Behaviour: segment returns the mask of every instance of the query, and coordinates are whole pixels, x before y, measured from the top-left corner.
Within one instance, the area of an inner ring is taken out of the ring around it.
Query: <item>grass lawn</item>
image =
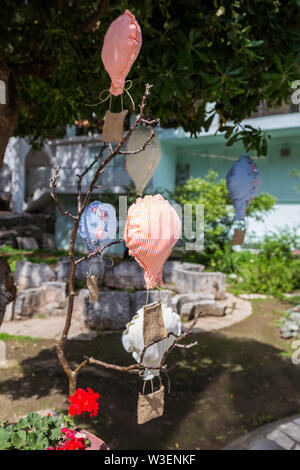
[[[277,324],[282,312],[291,306],[291,301],[285,302],[273,299],[253,301],[253,313],[247,320],[215,333],[197,334],[199,345],[189,351],[175,350],[168,358],[168,365],[178,364],[170,373],[171,393],[165,397],[165,415],[140,427],[136,422],[136,410],[137,394],[142,388],[141,378],[93,367],[85,368],[79,376],[78,386],[85,388],[90,386],[101,395],[99,417],[79,423],[106,441],[112,449],[220,449],[243,433],[263,424],[300,411],[300,367],[291,363],[291,342],[280,338]],[[25,338],[7,338],[8,359],[18,359],[18,367],[0,371],[0,421],[47,408],[64,408],[66,404],[67,381],[56,357],[54,340],[29,340]],[[122,348],[119,334],[102,336],[93,341],[69,341],[66,349],[68,357],[78,363],[85,354],[120,364],[131,364],[130,357]]]

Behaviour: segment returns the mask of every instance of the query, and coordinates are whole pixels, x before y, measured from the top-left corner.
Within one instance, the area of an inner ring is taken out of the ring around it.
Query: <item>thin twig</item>
[[[146,147],[155,136],[155,132],[152,130],[150,135],[147,139],[143,146],[136,150],[132,151],[119,151],[119,154],[126,155],[131,155],[139,153],[145,150]]]
[[[55,173],[53,177],[50,181],[51,185],[51,196],[54,200],[59,211],[62,216],[67,216],[74,220],[77,218],[68,211],[64,211],[61,205],[60,204],[58,197],[56,193],[56,183],[59,177],[60,166],[58,166],[55,171]]]
[[[84,261],[96,256],[100,255],[103,251],[112,246],[117,244],[121,244],[124,243],[124,240],[117,240],[119,241],[115,241],[111,242],[104,246],[99,248],[93,252],[90,253],[84,256],[77,260],[76,259],[75,265],[77,265]]]

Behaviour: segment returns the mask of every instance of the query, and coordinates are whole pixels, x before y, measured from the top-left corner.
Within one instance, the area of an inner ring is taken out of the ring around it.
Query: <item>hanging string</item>
[[[112,100],[112,95],[109,90],[110,89],[105,89],[100,92],[98,96],[99,96],[99,102],[92,104],[86,104],[86,106],[92,107],[97,106],[109,100],[110,100],[109,109],[110,110],[111,110]],[[128,80],[126,81],[125,82],[125,86],[127,82],[128,83],[128,87],[124,86],[124,90],[127,94],[131,102],[133,112],[135,112],[135,104],[133,99],[129,91],[131,89],[132,85],[132,80]],[[122,112],[123,110],[123,94],[121,94],[121,102]],[[103,93],[108,93],[108,95],[104,98],[102,98]]]
[[[109,89],[104,89],[106,90],[102,90],[99,94],[99,99],[100,101],[94,104],[86,104],[86,106],[93,107],[93,106],[97,106],[107,101],[108,100],[110,100],[109,111],[111,108],[112,100],[112,96],[110,92],[109,93]],[[104,92],[108,92],[108,94],[106,98],[102,99],[102,96]]]
[[[93,258],[90,258],[89,265],[89,269],[87,274],[89,275],[87,276],[91,276],[92,274],[92,268]]]
[[[125,81],[125,86],[126,84],[127,83],[129,83],[129,85],[126,89],[126,87],[124,87],[124,89],[130,99],[132,105],[132,109],[134,113],[135,111],[135,104],[133,99],[130,93],[129,92],[130,88],[131,90],[132,84],[132,80],[129,80]]]
[[[171,389],[171,384],[169,376],[166,370],[162,369],[160,370],[166,375],[168,382],[168,393],[170,393]]]

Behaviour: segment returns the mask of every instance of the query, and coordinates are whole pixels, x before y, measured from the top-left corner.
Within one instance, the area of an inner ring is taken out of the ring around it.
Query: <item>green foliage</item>
[[[252,255],[250,260],[246,262],[241,262],[236,272],[240,281],[236,283],[234,290],[235,293],[245,292],[267,294],[282,297],[284,293],[288,293],[300,288],[300,254],[297,253],[300,251],[300,237],[295,230],[285,229],[277,233],[275,232],[264,237],[259,247],[260,249],[258,255]]]
[[[40,338],[36,338],[22,335],[13,335],[6,333],[0,333],[0,340],[3,341],[16,341],[14,340],[20,341],[31,342],[35,342],[40,340]]]
[[[292,82],[299,77],[300,41],[300,9],[298,0],[291,0],[284,2],[269,0],[260,1],[246,0],[227,2],[216,0],[210,2],[169,0],[147,0],[142,2],[90,0],[42,2],[38,0],[3,0],[0,9],[0,47],[5,64],[13,75],[16,87],[15,101],[22,103],[19,122],[15,135],[30,136],[33,142],[42,142],[44,138],[63,136],[66,124],[72,124],[77,118],[94,122],[93,112],[102,121],[106,105],[91,107],[85,105],[97,102],[99,92],[108,88],[110,81],[101,61],[101,52],[104,36],[110,23],[127,8],[135,14],[142,28],[143,44],[140,54],[129,75],[134,84],[132,90],[135,101],[139,101],[146,83],[154,83],[149,111],[154,116],[160,117],[162,125],[180,125],[194,134],[209,127],[215,114],[220,115],[224,133],[230,145],[237,140],[242,140],[246,149],[254,149],[260,154],[266,153],[266,136],[248,126],[240,129],[239,122],[257,109],[260,102],[265,100],[269,106],[277,106],[290,100]],[[86,19],[101,7],[99,22],[90,29],[86,29]],[[217,104],[211,114],[206,114],[205,107],[210,101]],[[113,104],[120,106],[120,99],[116,97]],[[125,106],[131,106],[125,93]]]
[[[197,178],[188,180],[184,185],[176,188],[172,196],[180,205],[189,204],[193,204],[193,210],[195,213],[195,204],[204,204],[204,241],[205,249],[203,253],[193,253],[191,252],[184,254],[189,260],[201,262],[214,269],[216,268],[220,269],[224,272],[231,272],[236,263],[236,254],[233,253],[229,244],[229,234],[234,218],[234,211],[226,185],[226,181],[222,179],[218,179],[218,174],[211,169],[204,178]],[[261,193],[254,198],[247,210],[247,215],[259,219],[271,210],[275,203],[276,199],[267,193]]]
[[[7,255],[7,259],[12,273],[15,271],[17,262],[20,261],[28,261],[36,263],[45,263],[51,265],[57,263],[59,259],[63,256],[68,256],[68,252],[63,250],[54,250],[50,252],[46,250],[42,249],[34,250],[27,250],[17,249],[12,247],[8,245],[2,245],[0,248],[0,253]],[[76,253],[76,255],[81,255],[80,253]]]
[[[61,432],[61,428],[64,422],[63,417],[56,417],[48,416],[42,417],[36,413],[31,413],[24,418],[22,418],[15,424],[7,425],[3,422],[0,428],[0,450],[9,450],[13,449],[20,450],[44,450],[50,446],[56,446],[62,435]]]

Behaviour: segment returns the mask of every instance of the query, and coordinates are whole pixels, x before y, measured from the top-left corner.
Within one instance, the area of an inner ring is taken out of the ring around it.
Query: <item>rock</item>
[[[203,301],[189,302],[184,304],[181,309],[180,315],[188,317],[190,319],[194,318],[197,314],[202,313],[206,315],[221,316],[225,316],[226,307],[226,303],[217,302],[213,300],[205,300]]]
[[[19,249],[30,250],[34,250],[39,249],[39,247],[37,241],[32,237],[16,237],[17,245]]]
[[[191,293],[187,294],[178,294],[172,297],[172,303],[174,311],[175,311],[180,314],[183,305],[190,302],[205,301],[207,300],[210,301],[214,300],[214,295],[212,294],[202,294]]]
[[[33,263],[26,261],[18,261],[16,267],[14,275],[14,281],[17,286],[19,291],[27,288],[38,287],[47,282],[56,281],[56,274],[54,270],[44,263]]]
[[[291,321],[287,321],[285,324],[285,327],[291,331],[297,331],[299,329],[299,325],[296,323]]]
[[[289,331],[288,330],[284,330],[282,331],[281,332],[281,336],[286,339],[292,338],[295,335],[293,334]]]
[[[177,261],[167,260],[163,268],[163,282],[168,284],[173,283],[174,283],[174,273],[175,267],[178,263]]]
[[[17,296],[14,305],[14,318],[15,320],[27,318],[40,314],[49,315],[53,314],[52,310],[66,307],[65,306],[66,296],[66,284],[61,282],[46,282],[40,287],[32,288],[21,291]]]
[[[290,316],[290,319],[293,320],[298,321],[299,324],[300,320],[300,313],[293,311]]]
[[[236,274],[232,273],[228,275],[228,278],[234,280],[238,278],[238,276]]]
[[[87,327],[91,329],[102,330],[118,330],[123,329],[130,320],[132,316],[131,301],[130,295],[128,292],[114,291],[100,291],[98,301],[89,303],[88,308],[84,313],[84,322]],[[87,289],[84,295],[88,295]]]
[[[14,319],[14,301],[7,305],[5,312],[4,318],[3,320],[4,322],[11,321]]]
[[[176,274],[175,272],[177,267],[185,270],[188,271],[203,272],[206,266],[195,263],[182,262],[171,260],[167,260],[164,266],[163,271],[163,281],[168,284],[171,283],[175,284],[176,280]]]
[[[21,215],[8,213],[7,215],[2,215],[0,219],[0,242],[6,244],[12,244],[12,246],[17,247],[16,237],[31,237],[35,239],[40,247],[42,246],[42,237],[44,233],[54,233],[55,217],[48,214],[33,214],[25,213]]]
[[[294,313],[295,312],[300,312],[300,304],[296,306],[293,308]]]
[[[70,270],[70,262],[69,258],[61,258],[58,262],[55,269],[58,282],[59,281],[67,281],[69,276]],[[77,266],[75,276],[75,280],[78,281],[85,282],[87,277],[87,273],[89,272],[90,268],[90,260],[85,260]],[[97,274],[99,280],[101,279],[103,270],[103,265],[98,258],[92,260],[91,268],[92,274]]]
[[[180,267],[185,270],[189,271],[198,272],[202,272],[205,270],[205,266],[197,263],[182,262],[184,263],[180,263]],[[177,266],[179,265],[177,261]]]
[[[82,289],[77,297],[75,297],[74,311],[74,315],[79,318],[82,314],[85,325],[89,328],[100,330],[122,330],[135,314],[138,309],[145,305],[147,296],[147,291],[140,291],[135,293],[131,293],[119,291],[100,291],[98,302],[89,302],[89,294],[87,289]],[[165,302],[169,306],[171,306],[171,291],[165,291],[161,292],[152,290],[154,291],[149,291],[148,304],[157,301],[160,295],[161,300]]]
[[[111,267],[106,266],[105,270],[103,280],[105,286],[110,288],[133,289],[142,289],[145,287],[144,272],[138,263],[129,260],[125,260]]]
[[[61,258],[58,262],[55,269],[56,275],[58,281],[67,281],[70,271],[70,262],[69,258]]]
[[[0,258],[0,326],[1,326],[6,311],[7,305],[15,299],[16,295],[16,288],[11,275],[9,264],[5,258]]]
[[[225,298],[226,286],[226,275],[219,272],[201,272],[198,268],[193,271],[190,265],[187,269],[176,264],[174,272],[174,282],[176,290],[180,293],[187,293],[210,294],[214,295],[215,299],[222,300]]]
[[[75,318],[81,319],[86,318],[88,314],[89,304],[89,294],[88,289],[80,289],[79,294],[74,297],[73,316]]]
[[[55,248],[54,234],[45,233],[43,233],[42,238],[42,245],[43,249],[52,250],[56,249]]]

